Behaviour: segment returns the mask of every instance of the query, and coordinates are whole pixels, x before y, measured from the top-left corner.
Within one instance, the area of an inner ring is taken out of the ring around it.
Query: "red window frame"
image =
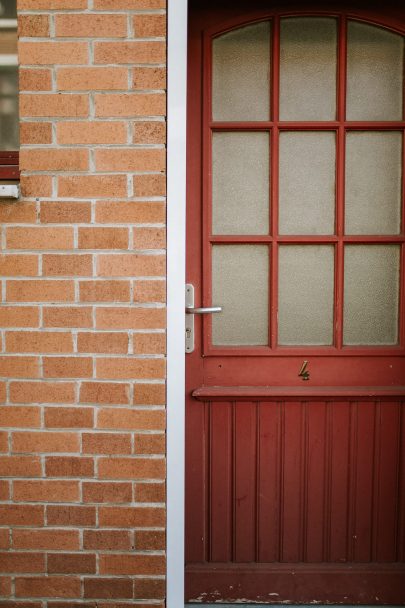
[[[0,151],[0,180],[17,180],[20,178],[19,163],[19,151]]]
[[[341,356],[350,355],[405,355],[405,115],[401,121],[346,121],[347,37],[347,21],[352,20],[387,29],[401,35],[405,34],[393,21],[368,14],[342,11],[298,10],[277,12],[258,11],[250,15],[228,21],[221,26],[206,31],[203,43],[203,64],[204,68],[202,128],[203,184],[203,273],[204,279],[203,306],[212,306],[211,291],[212,280],[211,253],[213,244],[244,243],[259,243],[269,245],[270,259],[269,346],[257,347],[220,347],[212,345],[212,322],[208,315],[203,321],[203,355],[212,356],[252,355],[256,356],[325,355]],[[261,131],[270,133],[270,235],[211,235],[212,220],[211,203],[212,182],[211,167],[212,133],[218,131]],[[278,231],[278,169],[279,165],[278,140],[280,131],[336,131],[336,180],[335,235],[322,236],[279,236]],[[279,121],[279,68],[280,46],[280,19],[284,17],[334,17],[338,22],[337,87],[336,121]],[[399,235],[344,235],[344,199],[345,143],[346,131],[402,131],[402,194],[401,231]],[[335,249],[334,328],[333,346],[312,347],[304,346],[289,347],[277,345],[278,281],[278,263],[277,250],[279,244],[332,244]],[[398,344],[384,346],[343,346],[344,247],[345,243],[386,244],[397,244],[401,245],[398,322]],[[261,21],[270,21],[272,34],[271,47],[271,73],[270,120],[259,122],[216,122],[212,120],[212,42],[214,38],[234,29]]]

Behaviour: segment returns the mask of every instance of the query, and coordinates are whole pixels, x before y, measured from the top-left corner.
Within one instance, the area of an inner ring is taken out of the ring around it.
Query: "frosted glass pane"
[[[337,33],[336,20],[328,18],[290,18],[281,20],[280,61],[280,120],[333,120],[336,116]]]
[[[335,187],[335,134],[330,132],[285,132],[280,134],[279,221],[279,234],[334,234]]]
[[[347,134],[346,147],[346,175],[345,230],[347,234],[398,234],[400,229],[402,142],[400,132],[351,132]]]
[[[213,234],[267,234],[269,226],[269,133],[251,132],[231,132],[221,133],[217,132],[213,134],[212,176]]]
[[[404,47],[403,37],[378,27],[356,22],[349,22],[348,27],[347,104],[347,120],[400,120],[402,116],[403,60]]]
[[[212,303],[223,307],[223,312],[212,315],[212,341],[214,345],[244,345],[255,346],[268,344],[269,260],[268,246],[258,245],[219,245],[213,246],[212,259]]]
[[[217,121],[256,121],[269,119],[270,79],[270,22],[262,22],[229,32],[213,40],[213,92],[212,96],[213,114],[213,119]]]
[[[396,344],[398,339],[399,257],[400,247],[396,245],[347,245],[345,251],[344,321],[344,345],[381,345]]]
[[[279,310],[278,314],[279,336],[278,341],[280,345],[331,345],[333,340],[334,258],[334,247],[329,245],[295,245],[293,246],[280,246],[279,251]]]

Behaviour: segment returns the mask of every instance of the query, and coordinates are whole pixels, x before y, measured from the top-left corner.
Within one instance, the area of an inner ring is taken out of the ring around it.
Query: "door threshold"
[[[338,604],[321,604],[317,603],[309,604],[296,604],[286,601],[282,603],[259,603],[239,601],[240,602],[228,603],[224,603],[220,602],[208,604],[200,602],[195,602],[185,603],[184,608],[189,608],[192,606],[200,605],[206,608],[218,608],[219,605],[222,608],[233,608],[240,605],[249,606],[255,606],[277,608],[285,607],[287,605],[293,608],[315,608],[330,608],[333,606],[338,606],[342,608],[377,608],[378,605],[360,605]],[[383,605],[387,608],[403,608],[403,606],[395,605]]]

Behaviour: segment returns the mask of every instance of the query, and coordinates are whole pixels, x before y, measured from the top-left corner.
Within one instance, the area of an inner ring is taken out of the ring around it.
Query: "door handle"
[[[185,349],[186,353],[192,353],[194,350],[194,315],[197,314],[201,315],[204,314],[209,314],[222,312],[222,307],[218,306],[206,307],[194,307],[194,286],[191,284],[187,284],[185,292],[185,311],[186,315],[185,328]]]
[[[186,306],[185,310],[186,314],[209,314],[222,312],[222,307],[217,306],[211,307],[207,307],[203,308],[199,307]]]

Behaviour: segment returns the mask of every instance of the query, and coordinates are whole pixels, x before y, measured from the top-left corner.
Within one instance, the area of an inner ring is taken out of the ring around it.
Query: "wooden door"
[[[191,2],[189,58],[187,281],[195,287],[195,306],[223,306],[221,314],[195,316],[195,348],[186,357],[186,600],[197,602],[331,603],[342,604],[405,604],[405,301],[404,120],[403,83],[405,11],[385,4],[383,12],[330,6],[269,10],[269,2]]]

